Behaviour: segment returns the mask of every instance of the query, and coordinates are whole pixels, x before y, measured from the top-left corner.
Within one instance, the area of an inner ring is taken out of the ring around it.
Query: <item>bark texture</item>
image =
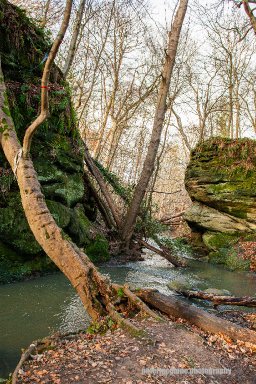
[[[142,290],[136,294],[141,298],[141,299],[152,307],[157,309],[164,313],[178,318],[182,318],[197,326],[203,330],[212,333],[225,335],[234,340],[239,340],[256,344],[256,332],[247,328],[243,328],[229,321],[222,319],[203,310],[189,304],[175,296],[167,296],[157,291],[149,290]]]
[[[68,51],[68,53],[64,68],[63,69],[63,74],[64,78],[66,78],[72,65],[75,55],[77,45],[77,41],[81,27],[81,24],[84,12],[86,1],[87,0],[81,0],[78,8],[74,25],[74,28]]]

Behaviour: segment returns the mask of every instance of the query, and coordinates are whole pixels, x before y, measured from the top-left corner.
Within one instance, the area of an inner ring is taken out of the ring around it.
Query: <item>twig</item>
[[[14,371],[12,375],[12,384],[16,384],[19,372],[22,366],[29,358],[32,353],[36,351],[37,346],[43,342],[40,340],[36,340],[38,341],[33,342],[22,354],[19,362]]]

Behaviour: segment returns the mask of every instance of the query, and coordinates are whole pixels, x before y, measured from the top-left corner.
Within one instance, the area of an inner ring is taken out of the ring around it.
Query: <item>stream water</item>
[[[21,348],[27,347],[32,341],[57,331],[66,332],[84,329],[88,324],[89,320],[76,293],[67,280],[60,272],[28,281],[0,286],[0,377],[7,377],[14,368],[19,360]],[[133,286],[156,288],[164,293],[173,294],[168,288],[167,283],[174,280],[183,283],[188,283],[199,289],[213,288],[229,290],[231,294],[242,296],[242,295],[256,295],[256,274],[244,272],[230,272],[220,267],[193,260],[189,260],[190,267],[183,269],[171,268],[167,261],[154,254],[147,254],[144,261],[130,263],[123,265],[106,265],[99,268],[102,273],[108,274],[113,281],[119,283],[128,283]]]

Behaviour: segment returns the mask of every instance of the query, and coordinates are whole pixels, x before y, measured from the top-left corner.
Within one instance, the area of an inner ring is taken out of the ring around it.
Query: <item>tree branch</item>
[[[62,23],[60,29],[56,38],[52,46],[47,59],[44,69],[41,81],[41,110],[40,114],[32,123],[26,130],[23,142],[23,154],[26,159],[29,156],[32,140],[34,134],[38,128],[49,116],[49,99],[48,88],[50,72],[55,58],[57,54],[60,45],[63,39],[69,24],[70,17],[72,6],[72,0],[67,0]]]

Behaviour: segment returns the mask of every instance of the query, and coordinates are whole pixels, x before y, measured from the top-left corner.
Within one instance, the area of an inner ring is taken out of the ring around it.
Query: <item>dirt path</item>
[[[49,350],[27,362],[20,373],[19,384],[29,383],[54,384],[68,384],[72,383],[89,384],[104,383],[123,384],[178,383],[189,384],[214,383],[236,383],[251,384],[256,383],[256,360],[252,346],[243,344],[235,344],[220,337],[207,335],[195,327],[189,325],[180,320],[175,321],[157,322],[147,319],[134,321],[140,328],[144,327],[147,331],[149,338],[140,339],[132,337],[122,330],[118,329],[113,332],[108,331],[105,335],[80,334],[70,339],[59,340],[54,349]],[[185,369],[199,368],[203,369],[218,368],[231,370],[230,374],[209,375],[208,373],[198,374],[170,374],[170,368]],[[153,368],[167,369],[155,374],[149,374],[145,370]]]

